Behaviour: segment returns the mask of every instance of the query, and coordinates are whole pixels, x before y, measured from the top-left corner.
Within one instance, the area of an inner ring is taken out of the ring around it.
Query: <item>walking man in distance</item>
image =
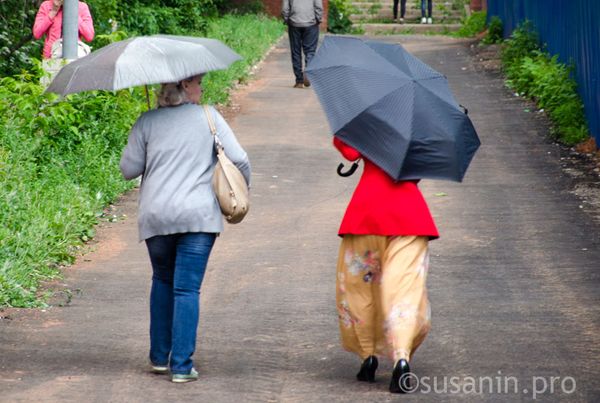
[[[322,0],[282,0],[282,16],[285,23],[288,27],[288,32],[290,43],[292,64],[295,77],[295,83],[294,88],[302,88],[310,86],[310,83],[304,74],[302,60],[302,53],[304,53],[304,67],[308,64],[312,58],[316,50],[319,36],[319,24],[321,23],[323,15],[323,9]]]

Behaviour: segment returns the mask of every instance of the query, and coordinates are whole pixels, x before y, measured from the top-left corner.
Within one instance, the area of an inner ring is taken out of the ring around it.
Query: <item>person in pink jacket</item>
[[[37,14],[33,28],[33,35],[35,39],[39,39],[46,34],[43,51],[43,58],[47,59],[51,58],[52,52],[52,46],[54,42],[62,37],[62,26],[63,12],[62,10],[63,0],[48,0],[41,3]],[[87,4],[80,2],[78,4],[78,22],[79,38],[82,38],[89,42],[94,39],[94,30],[92,18]]]

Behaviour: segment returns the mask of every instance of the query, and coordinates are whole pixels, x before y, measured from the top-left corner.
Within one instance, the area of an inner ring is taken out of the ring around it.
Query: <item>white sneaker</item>
[[[166,374],[169,372],[169,368],[168,365],[158,365],[151,363],[151,370],[153,373],[160,374]]]
[[[427,20],[425,17],[422,17],[421,22],[421,24],[426,24]]]
[[[152,368],[152,372],[154,372],[156,374],[165,374],[169,372],[169,364],[161,365],[156,364],[151,361],[150,360],[150,365]]]
[[[193,368],[192,367],[189,374],[172,374],[172,378],[171,379],[173,383],[185,383],[195,381],[197,380],[199,376],[197,371]]]
[[[427,23],[430,24],[432,24],[432,18],[431,17],[427,19]]]
[[[404,23],[404,18],[400,18],[399,21],[400,23]]]

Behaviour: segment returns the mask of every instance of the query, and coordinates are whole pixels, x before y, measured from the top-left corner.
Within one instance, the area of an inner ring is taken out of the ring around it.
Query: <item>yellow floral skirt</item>
[[[395,362],[403,358],[408,361],[425,338],[430,328],[431,318],[430,307],[427,295],[426,282],[429,259],[427,237],[408,236],[344,235],[340,248],[337,269],[336,298],[342,344],[346,350],[356,353],[363,359],[371,355],[389,355]]]

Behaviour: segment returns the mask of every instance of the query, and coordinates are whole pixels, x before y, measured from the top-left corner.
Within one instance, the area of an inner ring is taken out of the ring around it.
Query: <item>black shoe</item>
[[[375,373],[378,366],[378,360],[376,356],[370,356],[364,360],[359,371],[356,376],[357,380],[367,382],[373,383],[375,380]]]
[[[410,369],[408,362],[404,359],[400,359],[396,364],[393,371],[390,385],[388,390],[392,393],[406,393],[412,391],[411,386],[411,380]]]

